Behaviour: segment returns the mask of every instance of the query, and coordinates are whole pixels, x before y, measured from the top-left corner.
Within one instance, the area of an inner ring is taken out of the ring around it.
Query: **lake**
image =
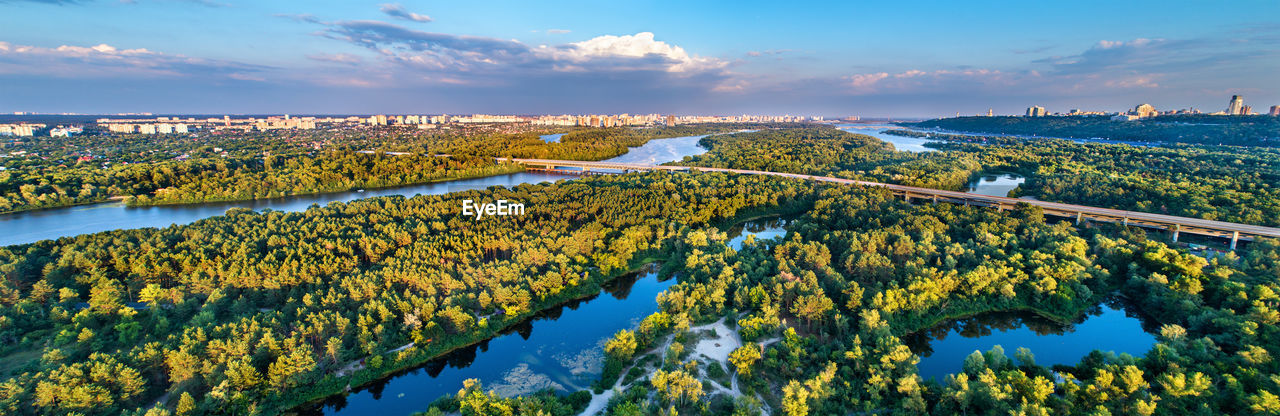
[[[1155,342],[1155,338],[1136,315],[1129,314],[1117,303],[1107,302],[1091,311],[1079,322],[1068,325],[1062,325],[1029,312],[1011,313],[994,313],[948,322],[931,329],[904,336],[903,340],[921,359],[917,367],[923,379],[935,378],[940,381],[947,375],[962,371],[964,359],[975,351],[985,352],[999,344],[1011,359],[1018,347],[1026,347],[1032,352],[1038,365],[1049,367],[1056,364],[1074,365],[1091,352],[1096,350],[1140,356],[1146,353]]]
[[[540,138],[544,141],[550,143],[556,143],[560,141],[561,137],[565,135],[565,133],[559,133],[557,134],[553,134],[541,135]]]
[[[601,373],[603,362],[603,345],[617,330],[635,328],[643,318],[658,310],[656,296],[675,283],[675,279],[660,280],[652,270],[646,270],[613,280],[595,297],[572,302],[543,312],[496,337],[452,353],[345,395],[332,396],[323,403],[301,410],[305,414],[359,415],[376,414],[403,415],[426,410],[432,402],[441,396],[454,394],[461,389],[465,379],[480,379],[486,391],[494,390],[505,396],[530,393],[546,388],[567,391],[586,390]]]
[[[416,195],[435,195],[494,186],[512,187],[521,184],[580,178],[578,175],[547,173],[522,172],[513,174],[406,186],[245,201],[159,206],[127,207],[121,201],[0,215],[0,246],[28,243],[42,240],[121,229],[131,229],[147,227],[164,227],[175,224],[187,224],[201,219],[224,214],[228,209],[240,207],[256,210],[302,211],[311,206],[380,196],[401,195],[408,197]],[[629,153],[607,160],[612,162],[660,164],[707,152],[696,143],[706,135],[651,140],[644,145],[630,149]]]

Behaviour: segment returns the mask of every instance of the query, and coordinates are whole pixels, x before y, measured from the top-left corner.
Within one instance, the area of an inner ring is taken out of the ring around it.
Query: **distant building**
[[[1247,105],[1244,105],[1241,110],[1240,115],[1249,115],[1254,114],[1251,106]]]
[[[1238,95],[1233,95],[1229,103],[1229,105],[1226,111],[1226,115],[1240,115],[1244,114],[1244,106],[1242,97]]]
[[[83,132],[83,128],[77,127],[68,127],[64,128],[60,127],[58,128],[50,129],[50,137],[69,137],[75,134],[79,134]]]
[[[1047,111],[1044,107],[1039,106],[1034,106],[1027,108],[1026,115],[1028,117],[1041,117],[1049,115]]]
[[[1274,105],[1270,107],[1269,115],[1274,116],[1280,116],[1280,105]]]
[[[154,124],[139,124],[138,127],[138,133],[143,134],[157,134],[157,126]]]
[[[1144,103],[1137,106],[1134,109],[1130,114],[1135,115],[1139,118],[1153,117],[1159,114],[1159,113],[1152,105]]]
[[[988,118],[989,117],[993,117],[993,109],[991,108],[989,108],[986,114]]]
[[[1112,120],[1123,121],[1131,121],[1136,120],[1140,117],[1132,114],[1118,114],[1111,117]]]

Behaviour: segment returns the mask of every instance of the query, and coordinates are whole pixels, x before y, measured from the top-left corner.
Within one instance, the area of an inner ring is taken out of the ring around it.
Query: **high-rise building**
[[[1253,114],[1253,112],[1252,107],[1248,105],[1244,105],[1241,110],[1240,115],[1249,115]]]
[[[1238,95],[1233,95],[1229,103],[1229,105],[1226,111],[1227,115],[1239,115],[1243,114],[1244,106],[1242,97]]]
[[[1280,116],[1280,105],[1274,105],[1270,107],[1269,115],[1274,116]]]
[[[1135,107],[1131,114],[1135,115],[1140,118],[1153,117],[1159,114],[1152,105],[1144,103],[1139,105]]]
[[[1042,117],[1048,115],[1047,111],[1044,107],[1038,106],[1033,106],[1028,108],[1026,112],[1026,116],[1031,117]]]

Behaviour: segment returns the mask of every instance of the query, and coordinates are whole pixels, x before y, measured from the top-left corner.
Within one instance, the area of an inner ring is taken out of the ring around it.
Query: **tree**
[[[791,380],[783,389],[782,410],[788,416],[806,416],[809,412],[809,392],[798,380]]]
[[[196,410],[196,404],[193,398],[189,392],[183,392],[181,395],[175,410],[178,416],[185,416]]]
[[[761,351],[759,346],[754,343],[749,343],[733,350],[729,355],[729,360],[733,365],[737,373],[742,377],[750,377],[752,365],[761,359]]]
[[[630,360],[638,346],[634,332],[624,329],[616,333],[605,345],[605,351],[612,360],[623,361]]]

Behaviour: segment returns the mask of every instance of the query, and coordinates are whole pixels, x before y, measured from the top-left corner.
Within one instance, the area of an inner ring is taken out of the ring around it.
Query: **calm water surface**
[[[547,388],[565,391],[585,390],[601,374],[603,362],[603,343],[619,330],[636,327],[641,319],[659,309],[655,301],[658,294],[675,283],[675,279],[660,281],[651,270],[613,280],[600,295],[551,309],[503,334],[472,347],[466,348],[345,395],[333,396],[321,405],[306,409],[305,413],[344,415],[404,415],[427,410],[429,404],[443,395],[456,394],[466,379],[479,378],[486,390],[494,390],[505,396],[530,393]]]
[[[848,132],[870,136],[892,144],[896,150],[912,152],[929,152],[937,150],[925,146],[926,143],[934,143],[938,141],[923,138],[900,136],[880,133],[889,129],[902,129],[901,127],[888,125],[850,124],[840,124],[836,127]]]
[[[541,135],[540,138],[546,142],[551,143],[559,142],[561,138],[566,133],[560,133],[556,134]]]
[[[737,225],[729,230],[729,235],[735,236],[728,241],[727,245],[737,250],[741,250],[744,243],[748,236],[755,236],[755,241],[761,241],[785,236],[788,231],[785,227],[790,225],[791,220],[780,218],[769,218],[750,221]]]
[[[481,189],[496,185],[510,187],[521,184],[580,178],[576,175],[523,172],[512,174],[409,186],[279,198],[250,201],[143,207],[127,207],[121,202],[106,203],[0,215],[0,246],[28,243],[42,240],[121,229],[130,229],[148,227],[164,227],[175,224],[186,224],[202,219],[223,214],[230,208],[242,207],[257,210],[301,211],[313,206],[380,196],[399,195],[410,197],[417,195],[434,195],[473,189]],[[625,163],[647,163],[656,164],[680,160],[684,157],[705,153],[705,149],[696,144],[704,136],[684,137],[652,140],[641,147],[632,148],[627,154],[608,160]]]
[[[1025,178],[1015,174],[1005,174],[987,174],[975,179],[969,183],[968,188],[965,192],[988,196],[1007,197],[1010,192],[1025,182]]]
[[[995,313],[946,323],[935,328],[903,337],[903,341],[922,358],[917,368],[924,379],[935,378],[941,381],[946,375],[962,371],[964,359],[975,351],[985,352],[999,344],[1011,359],[1019,347],[1028,348],[1033,354],[1038,365],[1049,367],[1056,364],[1074,365],[1094,350],[1122,353],[1138,356],[1145,354],[1156,341],[1139,317],[1127,314],[1119,304],[1105,304],[1090,313],[1080,322],[1065,326],[1029,313]]]

